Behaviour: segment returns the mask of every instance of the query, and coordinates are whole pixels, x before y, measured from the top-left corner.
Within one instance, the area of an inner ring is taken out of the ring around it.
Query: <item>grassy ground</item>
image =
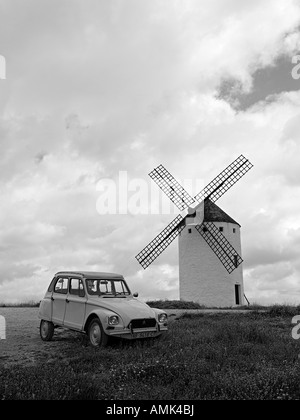
[[[247,314],[219,314],[211,315],[201,314],[195,315],[187,314],[171,323],[168,334],[155,342],[113,342],[106,349],[95,350],[89,347],[84,341],[76,340],[62,352],[58,351],[55,356],[36,365],[25,367],[0,367],[0,399],[70,399],[145,400],[234,399],[255,399],[282,400],[300,398],[300,360],[298,356],[300,349],[300,342],[293,340],[291,334],[291,311],[284,307],[278,307],[265,313],[251,312]]]

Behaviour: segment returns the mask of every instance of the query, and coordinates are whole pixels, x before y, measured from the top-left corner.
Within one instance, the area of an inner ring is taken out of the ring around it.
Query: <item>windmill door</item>
[[[235,304],[237,305],[241,305],[241,286],[239,285],[235,285]]]

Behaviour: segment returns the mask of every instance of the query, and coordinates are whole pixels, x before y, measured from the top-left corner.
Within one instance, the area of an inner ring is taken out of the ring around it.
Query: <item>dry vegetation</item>
[[[40,303],[41,302],[32,301],[28,301],[26,302],[8,303],[0,303],[0,308],[32,308],[39,307]]]

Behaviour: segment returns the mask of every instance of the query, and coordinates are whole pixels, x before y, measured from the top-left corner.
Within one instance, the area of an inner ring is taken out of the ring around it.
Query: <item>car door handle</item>
[[[66,303],[69,303],[70,302],[67,298],[66,301]]]

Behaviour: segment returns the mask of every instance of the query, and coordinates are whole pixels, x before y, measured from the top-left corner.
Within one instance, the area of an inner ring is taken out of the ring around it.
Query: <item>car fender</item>
[[[100,321],[104,329],[108,324],[108,318],[111,316],[118,316],[122,324],[124,324],[124,323],[121,317],[116,313],[112,311],[106,309],[101,308],[97,309],[99,308],[93,310],[88,313],[87,314],[84,327],[85,332],[91,319],[97,317]]]
[[[48,321],[52,321],[51,316],[52,312],[51,301],[50,299],[43,299],[40,303],[38,315],[39,318]]]
[[[166,311],[162,310],[163,309],[151,308],[155,313],[156,319],[158,319],[158,315],[163,313],[166,314]]]

